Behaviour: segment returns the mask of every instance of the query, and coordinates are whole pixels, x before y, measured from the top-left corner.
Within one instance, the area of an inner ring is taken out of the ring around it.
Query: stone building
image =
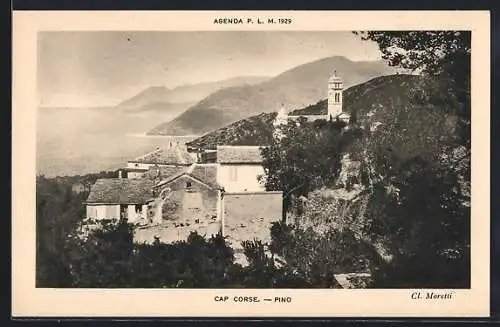
[[[333,120],[339,120],[348,124],[350,119],[350,113],[343,111],[343,82],[340,76],[338,76],[335,70],[329,79],[327,85],[328,91],[327,102],[328,104],[326,112],[321,113],[317,114],[299,115],[288,115],[288,119],[294,120],[298,120],[300,116],[303,117],[309,122],[321,119],[326,120],[332,119]]]
[[[189,168],[160,181],[153,188],[155,194],[160,194],[163,192],[168,192],[168,201],[171,205],[166,212],[164,209],[162,213],[164,219],[175,221],[198,221],[207,219],[212,220],[220,220],[220,204],[222,187],[217,182],[217,166],[214,164],[193,164]]]
[[[328,81],[328,116],[334,118],[338,116],[342,113],[343,83],[342,79],[337,75],[336,70]]]

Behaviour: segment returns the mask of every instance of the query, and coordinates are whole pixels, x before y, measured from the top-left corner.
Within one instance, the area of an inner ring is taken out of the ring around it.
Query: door
[[[120,207],[120,219],[127,219],[128,217],[128,206],[125,204],[121,204]]]

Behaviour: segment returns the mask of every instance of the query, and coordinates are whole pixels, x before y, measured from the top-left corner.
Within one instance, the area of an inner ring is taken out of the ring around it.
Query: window
[[[136,163],[135,166],[136,167],[138,167],[140,165]]]
[[[186,188],[191,188],[192,187],[192,183],[190,182],[186,182]]]
[[[137,213],[141,213],[142,211],[142,206],[140,204],[136,204],[135,207],[136,214]]]
[[[231,166],[230,169],[230,177],[231,181],[237,181],[237,167],[235,166]]]

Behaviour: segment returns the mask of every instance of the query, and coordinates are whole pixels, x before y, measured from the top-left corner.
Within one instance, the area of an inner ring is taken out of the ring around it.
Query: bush
[[[176,214],[179,208],[179,203],[171,199],[166,199],[162,206],[162,215],[163,219],[173,220],[177,218]]]
[[[269,256],[263,243],[258,240],[252,241],[243,241],[244,252],[249,262],[248,266],[241,269],[235,277],[243,286],[251,288],[307,288],[311,286],[299,272],[293,270],[288,266],[281,265],[279,259],[275,258],[273,254]]]
[[[88,194],[84,192],[78,194],[72,191],[72,183],[67,182],[61,178],[51,179],[39,176],[36,181],[36,287],[63,287],[72,285],[67,264],[67,256],[63,249],[67,240],[68,235],[74,230],[78,222],[85,216],[85,209],[83,202]]]
[[[435,253],[426,253],[425,250],[417,254],[410,256],[397,255],[391,262],[383,265],[376,269],[373,276],[374,281],[371,287],[384,288],[470,288],[470,258],[468,253],[458,258],[444,257]]]
[[[417,158],[401,163],[401,172],[395,172],[393,176],[393,187],[396,191],[389,194],[383,186],[377,184],[374,190],[374,199],[367,210],[372,222],[371,230],[378,239],[386,244],[393,256],[393,261],[378,267],[373,287],[396,288],[456,288],[470,288],[470,207],[466,204],[469,200],[461,194],[461,186],[456,172],[431,165]]]
[[[75,238],[72,248],[72,253],[70,265],[73,282],[72,287],[101,288],[162,288],[185,287],[203,288],[226,287],[230,285],[229,273],[232,269],[234,259],[233,250],[228,246],[221,235],[214,236],[207,240],[193,231],[185,242],[178,242],[170,244],[160,243],[158,239],[152,244],[144,244],[138,245],[133,243],[133,233],[130,225],[125,222],[117,223],[105,223],[85,239]]]
[[[372,267],[378,262],[379,256],[371,246],[362,241],[357,240],[350,231],[337,231],[332,229],[322,235],[310,229],[303,229],[280,222],[274,224],[271,228],[272,241],[267,252],[261,241],[244,242],[243,246],[250,266],[243,268],[245,284],[250,287],[323,288],[341,288],[335,277],[335,273],[370,272]]]

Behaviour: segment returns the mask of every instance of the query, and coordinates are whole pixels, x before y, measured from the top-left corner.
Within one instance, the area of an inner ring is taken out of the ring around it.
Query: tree
[[[274,138],[270,145],[261,149],[265,174],[265,186],[267,191],[284,191],[284,215],[289,210],[291,196],[307,195],[309,191],[318,187],[331,184],[335,181],[340,169],[340,143],[342,127],[336,122],[318,121],[309,124],[302,118],[298,122],[290,121],[282,127],[282,138]]]
[[[368,228],[373,237],[390,248],[394,259],[388,264],[382,264],[375,274],[374,287],[468,287],[470,270],[470,193],[470,135],[470,32],[451,31],[379,32],[358,32],[364,40],[377,42],[383,57],[389,64],[421,74],[421,84],[410,93],[410,105],[396,113],[392,123],[372,133],[371,138],[361,138],[356,147],[368,169],[371,194],[366,219],[370,224]]]
[[[360,35],[363,40],[373,41],[377,43],[384,59],[392,66],[397,66],[430,77],[440,76],[439,87],[424,87],[436,81],[432,79],[426,79],[422,80],[423,87],[420,89],[435,90],[424,94],[417,89],[413,97],[415,102],[435,104],[454,112],[460,119],[462,144],[470,149],[470,122],[471,118],[470,107],[471,37],[471,31],[396,31],[391,32],[385,31],[373,31],[369,32],[353,32]],[[440,101],[446,95],[446,103]],[[454,101],[450,101],[452,97]]]
[[[342,288],[335,276],[336,274],[369,271],[375,264],[374,260],[378,260],[378,254],[369,244],[359,240],[348,230],[329,229],[323,233],[316,232],[311,228],[306,229],[296,226],[291,226],[282,222],[273,224],[271,230],[272,241],[267,250],[260,241],[244,242],[243,246],[250,265],[242,270],[246,273],[245,284],[251,287],[294,288]]]
[[[410,97],[411,107],[405,109],[396,119],[401,123],[391,124],[392,130],[384,131],[385,135],[378,135],[374,138],[378,143],[387,149],[394,149],[394,144],[410,144],[421,143],[422,153],[430,153],[435,157],[427,159],[455,171],[461,180],[462,188],[470,190],[470,166],[471,134],[470,74],[471,38],[471,31],[405,31],[389,32],[372,31],[370,32],[355,32],[364,40],[373,41],[377,43],[384,59],[392,66],[396,66],[422,74],[423,78],[420,87],[416,87]],[[418,126],[412,123],[417,120],[426,122],[426,126]],[[401,127],[414,129],[414,133],[404,133]],[[424,119],[418,119],[420,115],[424,115]],[[411,137],[399,137],[406,134]],[[429,125],[434,129],[429,131]],[[415,132],[418,128],[422,132]]]
[[[37,176],[36,181],[36,243],[37,247],[36,254],[36,287],[68,287],[72,282],[69,273],[68,262],[70,255],[65,251],[65,246],[68,241],[68,236],[77,228],[78,224],[85,216],[85,207],[84,202],[87,198],[92,184],[99,178],[117,177],[116,171],[102,171],[98,173],[89,174],[82,176],[60,176],[53,178],[47,178],[43,176]],[[76,183],[81,183],[86,186],[86,191],[77,193],[73,191],[72,186]]]
[[[367,186],[370,196],[364,216],[356,219],[365,228],[363,235],[371,235],[371,243],[383,245],[394,258],[389,264],[383,263],[374,275],[375,279],[374,287],[465,287],[469,286],[470,263],[470,194],[467,190],[470,182],[464,176],[463,172],[470,169],[470,163],[464,162],[464,167],[456,169],[456,160],[447,156],[454,150],[449,141],[453,137],[452,132],[438,121],[444,121],[437,108],[426,125],[418,126],[410,117],[430,114],[409,110],[408,116],[405,112],[395,117],[392,125],[372,133],[371,137],[362,137],[353,149],[361,155],[362,162],[369,174]]]
[[[36,265],[37,269],[36,276],[36,283],[37,287],[62,287],[71,285],[71,279],[67,265],[67,256],[63,249],[69,235],[77,225],[77,222],[84,216],[85,210],[83,203],[86,197],[85,193],[75,194],[71,188],[72,183],[66,183],[58,179],[49,179],[42,176],[38,176],[36,182]]]
[[[76,230],[71,236],[65,247],[66,253],[68,253],[68,266],[70,270],[72,279],[72,283],[71,287],[94,288],[107,288],[126,287],[132,275],[132,270],[128,260],[133,250],[133,236],[132,227],[124,220],[118,222],[111,220],[101,220],[96,222],[94,227],[88,232],[82,233],[80,229]]]
[[[390,249],[394,257],[390,263],[381,265],[375,275],[375,287],[445,288],[470,287],[470,208],[467,204],[467,198],[462,195],[457,175],[452,171],[433,166],[422,160],[417,158],[402,163],[395,168],[391,172],[395,192],[389,193],[379,183],[375,189],[375,197],[368,210],[372,223],[369,228],[373,236],[373,241],[383,241]]]
[[[379,48],[382,53],[382,58],[388,61],[391,66],[397,66],[414,71],[435,75],[447,75],[455,78],[460,82],[459,76],[466,76],[470,69],[471,41],[471,35],[470,31],[372,31],[368,32],[353,32],[360,35],[363,40],[369,40],[378,43]]]

